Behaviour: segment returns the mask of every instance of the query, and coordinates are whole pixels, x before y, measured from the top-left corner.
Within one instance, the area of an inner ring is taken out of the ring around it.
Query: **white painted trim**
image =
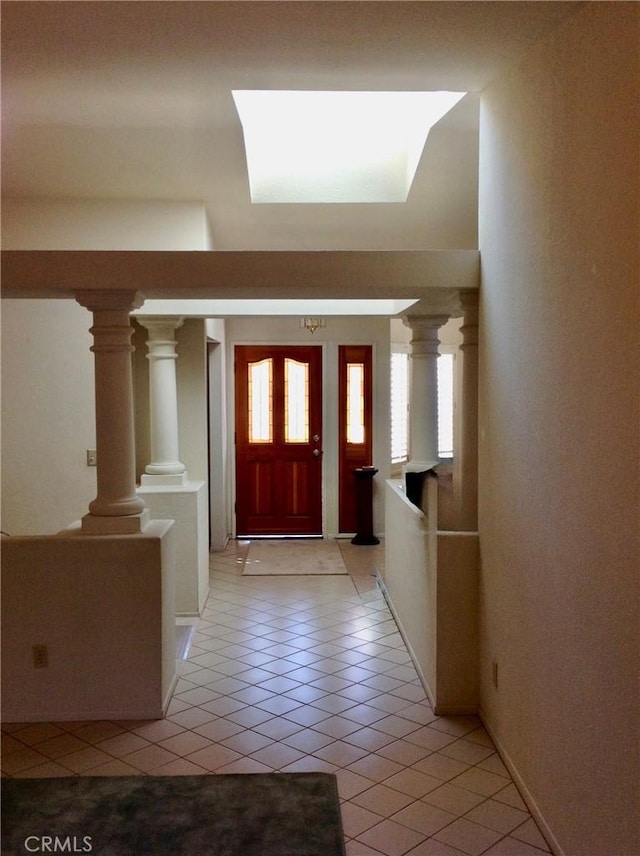
[[[485,729],[488,733],[501,759],[507,768],[522,798],[555,856],[568,856],[559,843],[551,830],[533,796],[527,787],[520,773],[489,723],[483,710],[480,706],[477,712]]]

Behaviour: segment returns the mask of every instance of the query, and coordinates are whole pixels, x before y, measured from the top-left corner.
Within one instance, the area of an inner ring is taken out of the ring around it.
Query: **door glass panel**
[[[363,444],[365,440],[364,413],[364,363],[347,363],[347,370],[347,432],[347,444]]]
[[[308,363],[286,358],[284,367],[285,379],[285,443],[309,443],[309,367]]]
[[[248,365],[248,403],[249,443],[271,443],[273,439],[273,366],[272,359],[265,359]]]

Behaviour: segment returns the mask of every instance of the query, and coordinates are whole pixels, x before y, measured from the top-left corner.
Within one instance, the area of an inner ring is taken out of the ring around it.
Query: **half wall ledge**
[[[79,523],[54,536],[21,536],[3,539],[2,562],[3,691],[2,698],[2,719],[6,722],[24,722],[156,719],[163,718],[176,683],[173,520],[152,520],[141,534],[83,536]],[[46,649],[46,668],[36,666],[35,649]]]
[[[419,509],[407,497],[401,481],[388,479],[385,486],[385,570],[381,577],[381,584],[436,715],[461,715],[477,713],[479,701],[478,648],[478,603],[479,541],[477,532],[438,531],[437,526],[437,479],[426,479],[424,510]]]

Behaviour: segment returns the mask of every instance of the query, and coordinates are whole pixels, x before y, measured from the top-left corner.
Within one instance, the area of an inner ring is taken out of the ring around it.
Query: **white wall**
[[[192,202],[119,200],[46,199],[2,199],[2,237],[4,249],[29,250],[201,250],[210,249],[207,221],[203,203]]]
[[[95,405],[93,372],[92,337],[88,331],[92,323],[92,314],[72,300],[14,300],[4,299],[1,305],[2,321],[2,530],[12,535],[53,534],[87,513],[89,502],[96,496],[96,470],[86,465],[86,449],[95,449]]]
[[[483,93],[481,110],[480,243],[482,258],[480,365],[481,700],[486,721],[556,841],[558,851],[573,856],[630,856],[638,847],[638,509],[638,142],[640,81],[637,50],[640,9],[636,4],[588,3]],[[499,663],[499,688],[491,686],[491,661]]]
[[[374,481],[374,530],[379,533],[384,529],[384,480],[389,477],[390,466],[389,408],[390,404],[390,361],[389,320],[385,318],[366,318],[328,317],[326,326],[311,334],[300,326],[298,316],[276,318],[233,318],[227,320],[228,364],[228,389],[233,390],[233,368],[232,349],[235,344],[251,343],[310,344],[324,345],[323,387],[324,429],[323,459],[324,473],[324,534],[330,537],[338,533],[338,456],[337,452],[338,418],[338,344],[372,344],[374,367],[373,412],[374,431],[373,440],[373,465],[380,469]],[[230,424],[230,437],[234,427]]]

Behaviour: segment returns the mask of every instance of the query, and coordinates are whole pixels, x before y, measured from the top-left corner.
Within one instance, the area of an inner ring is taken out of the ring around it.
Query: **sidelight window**
[[[364,386],[365,368],[363,363],[347,363],[347,395],[346,410],[347,444],[363,444],[365,440],[365,427],[364,420],[365,398]]]

